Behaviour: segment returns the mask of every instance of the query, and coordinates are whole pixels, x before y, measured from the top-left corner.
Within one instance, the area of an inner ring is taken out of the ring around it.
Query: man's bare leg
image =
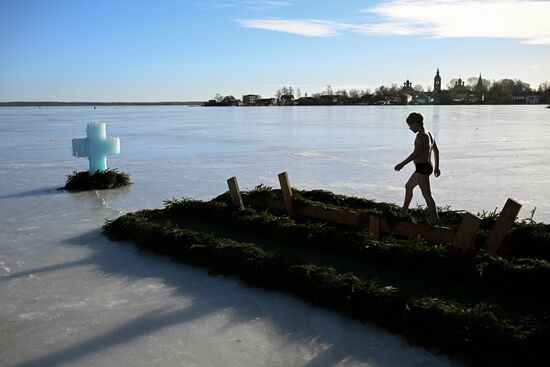
[[[436,205],[431,192],[430,181],[428,175],[419,175],[421,176],[418,181],[418,185],[419,185],[426,202],[430,215],[431,220],[439,222],[439,217],[437,211]]]
[[[416,186],[419,185],[419,176],[421,176],[421,174],[414,172],[411,176],[407,182],[405,186],[405,195],[403,207],[401,208],[401,212],[404,214],[408,214],[408,209],[411,201],[413,197],[413,191]]]

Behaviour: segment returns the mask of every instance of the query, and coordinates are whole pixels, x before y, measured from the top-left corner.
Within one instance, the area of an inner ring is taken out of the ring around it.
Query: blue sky
[[[550,78],[550,1],[518,0],[417,0],[359,1],[284,0],[278,1],[226,0],[87,0],[0,0],[0,101],[178,101],[207,100],[217,93],[239,97],[248,93],[271,97],[282,85],[300,89],[302,94],[320,92],[330,85],[334,89],[374,89],[380,85],[401,84],[408,78],[413,84],[432,85],[436,68],[440,68],[444,86],[452,78],[477,76],[481,73],[487,79],[518,78],[536,87]]]

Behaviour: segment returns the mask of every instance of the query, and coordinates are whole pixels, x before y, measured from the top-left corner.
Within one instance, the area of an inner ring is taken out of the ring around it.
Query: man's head
[[[423,121],[424,119],[422,114],[418,112],[414,112],[410,113],[406,120],[407,124],[408,124],[410,129],[414,132],[416,132],[421,128],[423,127]]]

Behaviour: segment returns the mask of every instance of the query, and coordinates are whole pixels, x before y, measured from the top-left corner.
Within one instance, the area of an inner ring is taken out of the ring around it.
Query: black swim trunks
[[[415,163],[416,168],[415,172],[426,175],[431,175],[433,172],[433,167],[431,163],[432,162],[427,162],[423,163]]]

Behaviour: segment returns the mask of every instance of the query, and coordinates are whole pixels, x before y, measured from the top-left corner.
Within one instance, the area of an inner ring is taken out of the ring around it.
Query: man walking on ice
[[[424,128],[423,115],[417,112],[413,112],[407,117],[406,121],[411,131],[417,135],[414,144],[414,151],[403,161],[394,167],[395,171],[400,171],[404,166],[414,160],[416,168],[415,172],[411,176],[405,186],[405,197],[403,206],[401,210],[403,214],[408,214],[408,209],[413,196],[413,190],[418,184],[425,199],[430,215],[430,220],[438,222],[439,218],[435,202],[432,196],[430,185],[430,176],[433,172],[435,177],[440,176],[439,161],[439,151],[434,138],[432,134]],[[433,150],[435,166],[432,166],[431,159],[431,154]]]

